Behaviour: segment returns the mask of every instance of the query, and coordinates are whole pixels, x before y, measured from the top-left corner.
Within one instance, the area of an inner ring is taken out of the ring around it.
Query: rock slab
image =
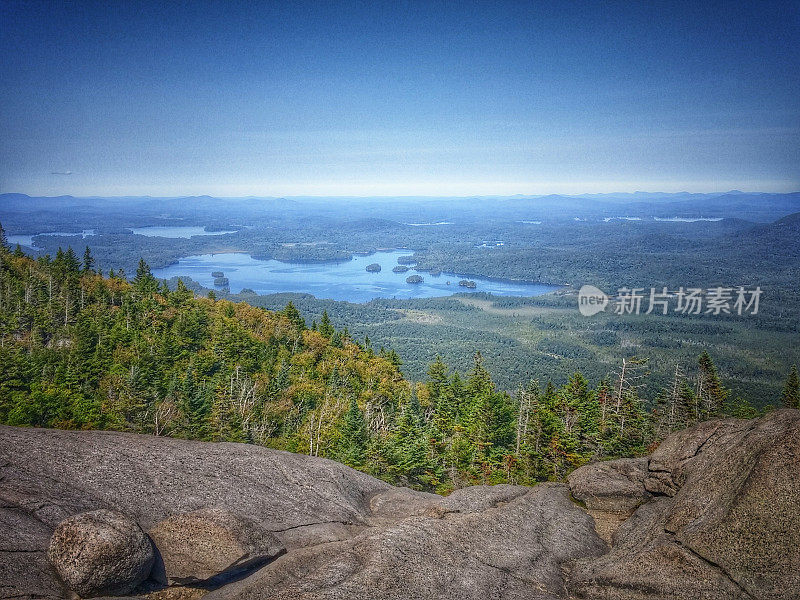
[[[647,459],[614,461],[587,466],[570,475],[569,484],[541,484],[533,488],[509,485],[468,487],[445,498],[389,485],[332,461],[238,444],[212,444],[108,432],[73,432],[0,427],[0,597],[21,600],[65,598],[65,593],[45,557],[51,532],[63,519],[98,509],[115,509],[151,531],[163,550],[175,583],[181,578],[207,579],[267,559],[260,568],[229,579],[208,594],[208,600],[398,599],[478,598],[554,600],[797,600],[800,588],[800,411],[779,410],[757,420],[717,419],[672,435]],[[600,539],[596,513],[616,519]],[[218,548],[209,548],[209,539],[227,539]],[[201,587],[170,588],[169,593]]]

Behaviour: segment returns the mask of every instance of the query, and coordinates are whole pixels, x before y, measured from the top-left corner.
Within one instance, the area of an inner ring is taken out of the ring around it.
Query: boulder
[[[658,497],[640,508],[616,532],[611,553],[596,560],[580,561],[571,578],[570,589],[578,598],[639,599],[644,597],[785,600],[800,598],[800,484],[800,411],[780,410],[756,420],[729,419],[707,422],[668,437],[651,456],[645,486]]]
[[[218,579],[264,565],[271,559],[285,552],[285,547],[273,534],[265,530],[257,523],[243,518],[223,509],[209,508],[169,517],[155,525],[148,533],[159,551],[160,561],[155,570],[156,576],[163,583],[176,583],[185,584],[201,582],[214,578]]]
[[[154,552],[152,543],[136,522],[120,512],[102,509],[68,517],[56,527],[50,542],[47,554],[48,560],[69,589],[82,596],[120,595],[130,593],[148,578],[154,562]]]
[[[748,422],[736,419],[706,421],[690,428],[676,432],[666,438],[653,453],[648,464],[648,472],[644,482],[645,487],[650,493],[672,496],[682,487],[690,472],[696,468],[696,459],[704,460],[710,455],[700,456],[704,448],[708,451],[714,444],[714,440],[728,438],[732,435],[736,435],[748,428]]]
[[[499,484],[488,486],[473,486],[457,489],[441,501],[442,507],[448,511],[463,513],[481,512],[490,508],[500,507],[510,502],[516,498],[526,494],[530,491],[529,487],[504,484]]]
[[[659,498],[638,508],[614,533],[612,552],[596,558],[578,561],[571,573],[568,585],[570,597],[585,600],[742,600],[750,598],[716,566],[712,565],[676,542],[672,536],[663,530],[663,522],[672,502],[667,498]]]
[[[629,513],[652,497],[645,488],[644,481],[648,473],[648,458],[637,458],[635,459],[624,459],[588,464],[573,471],[567,478],[573,497],[583,503],[587,509],[618,513]]]
[[[684,466],[685,482],[675,495],[664,525],[666,531],[673,532],[678,542],[720,569],[753,597],[766,600],[785,600],[800,598],[800,461],[800,411],[780,409],[761,419],[737,423],[736,427],[717,431],[704,445],[690,466]]]

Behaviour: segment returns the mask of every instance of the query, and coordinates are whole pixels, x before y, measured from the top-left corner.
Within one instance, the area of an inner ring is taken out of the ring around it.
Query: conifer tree
[[[143,258],[140,258],[135,276],[133,282],[135,287],[140,294],[145,295],[156,293],[158,286],[158,282],[152,274],[149,265],[145,262]]]
[[[352,396],[348,410],[343,417],[338,455],[340,461],[350,466],[358,467],[363,465],[369,440],[369,434],[363,413],[358,406],[355,396]]]
[[[192,299],[194,295],[192,291],[188,289],[182,279],[178,279],[175,291],[170,294],[169,297],[170,303],[176,306],[182,306]]]
[[[281,312],[292,324],[297,329],[301,331],[306,328],[306,324],[300,313],[290,300]]]
[[[80,263],[71,245],[63,256],[64,271],[67,276],[74,277],[80,273]]]
[[[185,376],[182,387],[183,404],[182,408],[185,416],[185,428],[187,435],[193,439],[205,439],[207,434],[207,419],[211,411],[212,404],[204,386],[197,383],[194,376],[192,369],[190,368]]]
[[[159,295],[164,296],[162,297],[167,298],[170,294],[170,290],[168,284],[166,280],[162,280],[159,286],[158,291]]]
[[[705,351],[698,357],[698,364],[699,370],[697,386],[697,397],[699,404],[698,418],[700,421],[723,416],[729,391],[723,387],[715,365],[709,353]]]
[[[410,479],[412,484],[422,484],[430,481],[428,454],[428,437],[424,430],[422,412],[416,393],[411,398],[404,406],[393,431],[393,448],[396,463],[402,474]]]
[[[784,407],[797,409],[800,408],[800,380],[798,377],[797,365],[793,365],[787,378],[785,384],[781,397],[781,402]]]
[[[319,325],[319,332],[326,337],[331,337],[335,331],[333,326],[331,323],[327,310],[323,310],[322,316]]]
[[[427,384],[430,402],[433,407],[433,418],[435,426],[443,440],[449,436],[458,420],[458,409],[449,384],[447,367],[438,354],[435,360],[430,365],[428,371],[428,380]]]
[[[93,272],[95,262],[90,250],[89,246],[87,245],[84,252],[83,259],[83,266],[82,273],[89,273]]]

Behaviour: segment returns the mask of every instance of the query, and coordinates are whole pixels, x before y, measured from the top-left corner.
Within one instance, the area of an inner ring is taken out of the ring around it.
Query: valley
[[[796,339],[800,331],[796,265],[800,263],[800,227],[798,194],[682,195],[651,197],[620,195],[614,198],[488,198],[479,204],[468,200],[399,198],[378,200],[298,198],[284,201],[200,198],[172,199],[126,199],[125,204],[66,198],[54,201],[5,194],[0,213],[10,243],[23,242],[25,253],[55,255],[59,247],[90,248],[99,270],[132,275],[141,257],[174,288],[179,277],[193,290],[280,311],[291,299],[310,324],[327,311],[333,323],[360,339],[398,352],[405,376],[420,382],[437,353],[461,372],[469,370],[474,352],[481,351],[500,388],[512,391],[532,378],[562,384],[578,369],[597,381],[612,374],[623,357],[648,357],[653,383],[641,391],[651,403],[677,365],[689,365],[701,350],[712,350],[733,392],[761,407],[774,403],[790,366],[800,361]],[[588,319],[577,312],[575,291],[587,283],[611,293],[621,287],[760,285],[765,295],[758,315],[618,315],[604,313]],[[74,234],[25,234],[37,231],[81,232]],[[423,277],[420,284],[405,283],[414,273]],[[474,290],[457,285],[464,280],[476,281]],[[365,269],[373,262],[382,268],[374,273]],[[211,275],[221,271],[227,281]],[[341,215],[346,201],[348,218]]]

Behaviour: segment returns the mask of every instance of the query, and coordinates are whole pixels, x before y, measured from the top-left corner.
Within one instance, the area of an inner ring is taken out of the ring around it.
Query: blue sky
[[[449,195],[634,191],[723,191],[729,189],[784,191],[800,189],[800,2],[334,2],[173,2],[1,2],[0,11],[0,192],[88,195]]]

